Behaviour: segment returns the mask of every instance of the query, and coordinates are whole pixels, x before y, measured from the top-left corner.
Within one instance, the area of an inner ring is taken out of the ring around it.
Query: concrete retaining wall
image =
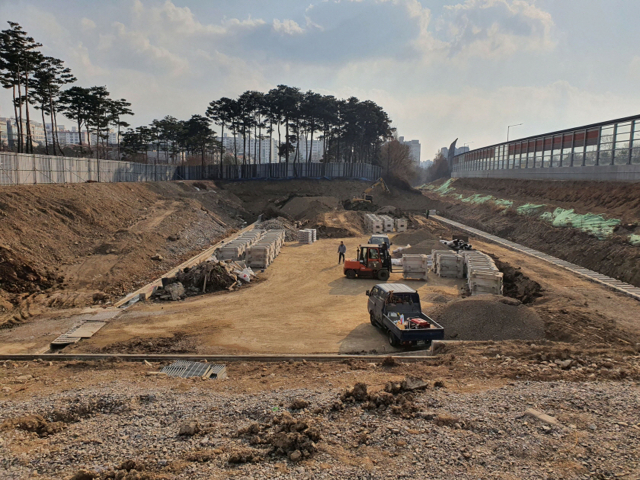
[[[98,182],[136,182],[186,180],[204,180],[209,179],[232,180],[306,178],[349,178],[364,179],[373,181],[381,175],[380,167],[367,164],[327,163],[295,164],[230,165],[186,166],[164,165],[154,165],[108,160],[9,153],[0,153],[0,185],[44,184]]]
[[[630,165],[609,165],[566,167],[492,170],[468,170],[452,172],[452,177],[457,178],[501,178],[518,179],[541,180],[559,180],[572,181],[576,180],[595,181],[609,181],[636,182],[640,181],[640,164],[632,164]]]

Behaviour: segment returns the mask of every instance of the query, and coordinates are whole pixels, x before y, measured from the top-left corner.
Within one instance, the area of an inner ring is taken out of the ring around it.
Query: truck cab
[[[369,299],[367,305],[371,324],[387,333],[390,346],[417,346],[427,348],[431,345],[432,341],[444,339],[444,329],[433,320],[421,311],[421,305],[419,295],[415,290],[403,284],[394,284],[386,283],[377,285],[372,289],[366,292]]]

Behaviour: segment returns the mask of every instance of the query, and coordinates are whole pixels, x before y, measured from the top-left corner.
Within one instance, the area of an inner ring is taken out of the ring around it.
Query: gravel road
[[[459,378],[435,389],[433,380],[420,392],[380,392],[390,380],[399,381],[399,366],[392,373],[378,366],[327,376],[334,383],[308,383],[315,368],[311,365],[288,377],[287,384],[252,393],[238,391],[234,377],[224,381],[131,379],[101,381],[99,372],[85,386],[76,384],[64,391],[50,390],[28,396],[4,397],[0,404],[0,477],[4,479],[59,479],[122,478],[126,479],[297,478],[351,478],[355,479],[412,478],[532,478],[638,478],[640,451],[640,382],[629,380],[615,382],[513,381],[480,386],[476,380]],[[380,404],[342,395],[347,387],[362,379]],[[529,408],[554,417],[546,422],[525,414]],[[306,450],[279,442],[309,440]],[[265,369],[257,378],[275,378]],[[36,424],[33,415],[40,415],[46,426]],[[78,372],[68,369],[70,377]]]

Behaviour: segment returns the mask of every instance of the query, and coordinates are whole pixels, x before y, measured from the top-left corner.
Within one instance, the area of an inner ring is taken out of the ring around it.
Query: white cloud
[[[81,22],[81,29],[86,32],[90,31],[96,28],[96,23],[90,19],[86,18],[82,18]]]
[[[535,6],[533,2],[522,0],[467,0],[463,3],[444,7],[445,11],[438,23],[437,28],[449,45],[449,57],[476,57],[488,59],[498,59],[528,52],[545,52],[553,49],[556,44],[552,37],[554,22],[549,13]]]
[[[273,23],[273,27],[274,31],[288,35],[296,35],[301,34],[305,31],[295,21],[288,19],[281,21],[274,19]]]

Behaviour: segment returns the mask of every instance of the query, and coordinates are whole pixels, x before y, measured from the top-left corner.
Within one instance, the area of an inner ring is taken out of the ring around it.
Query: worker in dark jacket
[[[341,241],[339,247],[338,246],[339,259],[338,263],[340,264],[341,262],[344,263],[346,250],[346,246],[344,245],[343,241]]]

